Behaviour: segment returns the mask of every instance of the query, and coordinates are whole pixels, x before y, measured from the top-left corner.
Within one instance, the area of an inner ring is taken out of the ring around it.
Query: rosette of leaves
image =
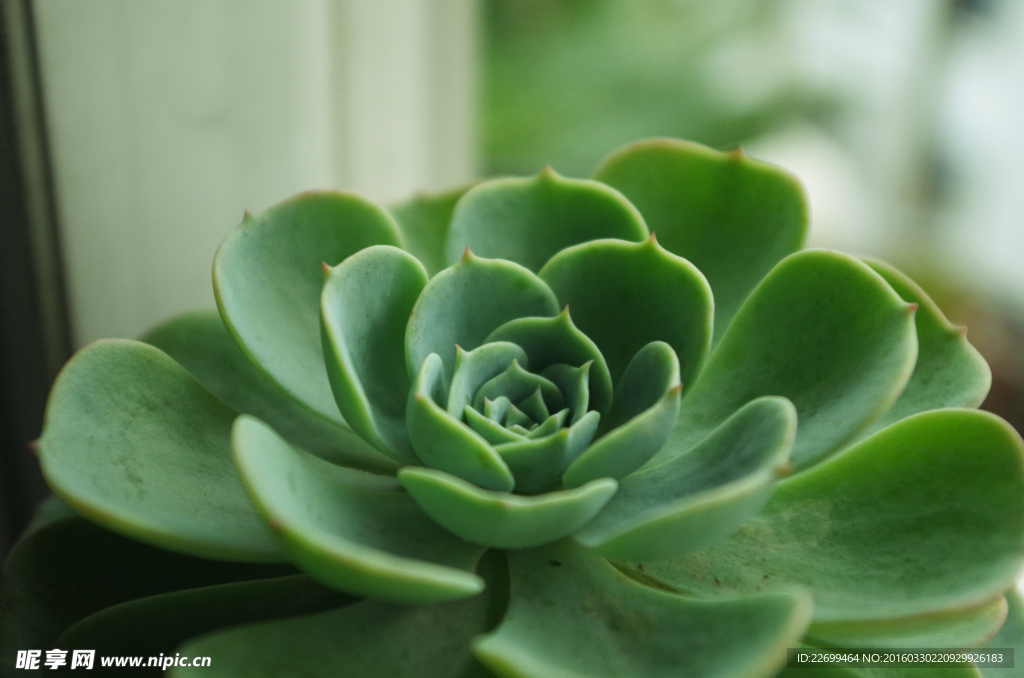
[[[977,409],[991,382],[986,363],[916,284],[883,263],[802,247],[808,215],[798,182],[776,167],[682,142],[655,139],[612,154],[592,180],[566,179],[547,169],[535,178],[500,179],[386,209],[339,191],[304,193],[245,220],[219,247],[212,274],[220,313],[186,314],[155,329],[141,341],[103,340],[72,358],[53,388],[39,449],[44,474],[63,505],[53,505],[11,556],[5,607],[19,646],[105,647],[212,657],[195,675],[524,676],[540,678],[620,676],[773,676],[785,671],[787,647],[976,647],[1000,631],[1012,605],[1015,617],[998,639],[1016,644],[1018,601],[1006,597],[1024,563],[1024,469],[1021,439],[1004,421]],[[803,675],[857,676],[859,669],[801,670]],[[938,670],[948,676],[980,675],[975,667]]]

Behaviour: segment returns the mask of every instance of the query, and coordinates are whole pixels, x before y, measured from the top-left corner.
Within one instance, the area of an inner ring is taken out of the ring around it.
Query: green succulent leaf
[[[615,190],[595,181],[562,178],[549,168],[532,178],[510,178],[491,181],[471,189],[460,201],[454,212],[447,243],[447,261],[454,263],[467,247],[481,256],[513,261],[535,272],[539,270],[551,256],[571,245],[599,238],[612,238],[634,241],[643,240],[648,234],[644,221],[634,206]]]
[[[165,352],[201,383],[237,412],[252,415],[266,422],[293,444],[331,462],[375,472],[393,472],[397,464],[370,446],[349,428],[317,414],[298,404],[256,368],[242,352],[228,333],[217,311],[201,311],[180,315],[160,325],[144,335],[141,339]]]
[[[434,194],[422,194],[387,208],[397,223],[407,250],[420,261],[431,277],[447,266],[445,250],[449,228],[456,204],[471,186],[464,186],[452,190]]]
[[[620,190],[642,213],[648,225],[668,251],[690,260],[706,277],[715,295],[714,335],[716,343],[748,295],[777,262],[802,247],[807,230],[808,208],[799,180],[779,168],[749,158],[738,151],[723,153],[683,140],[655,139],[630,145],[612,154],[599,168],[595,178]]]
[[[974,410],[937,410],[916,415],[887,428],[820,465],[781,483],[764,510],[735,533],[700,553],[645,566],[646,575],[695,594],[717,596],[794,585],[805,587],[815,595],[815,623],[871,621],[917,617],[983,605],[1011,587],[1024,562],[1024,446],[1018,434],[999,417]]]
[[[679,364],[673,349],[665,342],[652,342],[638,352],[625,371],[616,389],[615,400],[610,414],[604,421],[606,429],[612,429],[586,450],[566,471],[563,480],[566,487],[576,487],[595,479],[603,477],[622,479],[643,465],[659,450],[668,438],[675,424],[679,412],[682,386],[679,379]]]
[[[302,404],[329,419],[342,424],[323,365],[319,305],[323,280],[322,264],[335,265],[353,253],[373,245],[402,245],[397,225],[387,212],[358,196],[332,191],[313,191],[286,200],[257,215],[247,215],[242,224],[227,236],[217,251],[213,266],[214,292],[226,326],[247,355],[275,383]]]
[[[1008,611],[1004,625],[982,648],[1014,648],[1015,659],[1013,668],[981,668],[980,673],[983,678],[1024,678],[1024,663],[1020,659],[1024,654],[1024,601],[1019,590],[1011,590],[1007,594]]]
[[[637,351],[650,342],[660,340],[669,344],[678,355],[682,383],[688,383],[699,371],[706,357],[710,342],[713,305],[711,290],[700,271],[687,261],[667,251],[653,237],[642,243],[629,243],[617,240],[592,241],[560,251],[541,269],[540,276],[552,289],[561,305],[568,305],[576,326],[595,342],[606,361],[613,381],[617,381]]]
[[[483,550],[459,541],[435,525],[403,491],[394,478],[374,475],[332,465],[289,445],[261,421],[243,415],[236,423],[232,440],[236,459],[254,501],[281,541],[282,547],[294,563],[325,584],[353,594],[408,603],[427,604],[476,595],[484,584],[472,571]]]
[[[369,677],[387,676],[395,678],[492,678],[492,674],[477,662],[470,652],[471,639],[494,626],[505,602],[505,587],[496,585],[495,566],[480,569],[488,584],[486,592],[469,599],[429,606],[408,606],[368,600],[326,613],[286,620],[249,625],[212,634],[185,645],[179,651],[188,656],[207,656],[214,658],[211,667],[172,669],[169,675],[175,678],[222,676],[244,676],[254,678],[276,678],[280,676],[301,676],[305,678]]]
[[[811,604],[807,597],[781,593],[717,602],[699,601],[646,587],[622,575],[604,560],[566,541],[535,549],[509,553],[511,586],[509,611],[498,629],[473,643],[476,657],[499,676],[511,678],[608,678],[624,676],[662,677],[697,676],[704,678],[766,678],[775,674],[786,662],[786,648],[797,644],[809,620]]]
[[[4,569],[4,585],[0,593],[0,665],[6,670],[14,667],[16,651],[31,648],[52,648],[61,633],[80,620],[109,607],[135,599],[190,588],[278,576],[295,572],[292,568],[279,565],[229,563],[195,558],[152,547],[117,535],[76,516],[54,519],[46,524],[39,523],[14,546]]]
[[[556,316],[558,307],[553,293],[539,278],[528,270],[508,261],[482,259],[467,251],[460,261],[432,278],[425,288],[411,314],[406,334],[406,361],[410,376],[414,379],[423,362],[432,353],[437,353],[441,358],[446,374],[453,374],[457,345],[466,351],[479,347],[494,329],[514,318],[533,316]]]
[[[498,491],[510,491],[514,486],[515,480],[510,470],[491,444],[481,435],[459,420],[451,417],[439,403],[448,401],[444,386],[444,370],[439,356],[431,354],[424,362],[409,397],[407,412],[407,422],[410,439],[419,458],[427,465],[456,475],[482,487]]]
[[[567,309],[553,318],[520,318],[512,320],[497,328],[486,338],[488,342],[505,341],[513,343],[522,348],[528,357],[530,369],[543,375],[545,370],[551,369],[559,373],[570,368],[579,368],[589,364],[586,375],[588,379],[586,401],[572,406],[580,418],[588,408],[606,414],[612,399],[612,383],[607,364],[596,344],[574,325]],[[570,380],[568,388],[563,387],[560,379],[559,389],[568,393],[579,393],[579,387]]]
[[[977,647],[993,637],[1006,620],[1008,607],[1005,595],[1001,595],[984,604],[964,609],[928,614],[917,617],[880,620],[812,624],[807,640],[817,645],[832,647],[899,648],[960,648]]]
[[[811,249],[786,258],[761,282],[736,316],[696,382],[686,392],[675,432],[650,465],[659,463],[686,451],[745,403],[762,395],[779,395],[793,401],[801,423],[791,457],[796,468],[803,468],[823,459],[853,438],[891,407],[910,378],[917,352],[912,306],[904,302],[881,277],[858,260],[837,252]]]
[[[506,370],[484,383],[477,392],[472,406],[478,410],[483,408],[485,399],[492,401],[502,396],[506,397],[535,423],[545,420],[551,413],[547,403],[552,403],[553,409],[560,410],[564,405],[564,401],[557,386],[545,378],[525,369],[514,360]]]
[[[471,351],[464,351],[461,347],[457,347],[454,371],[447,401],[447,410],[449,414],[456,417],[460,416],[468,405],[473,405],[477,393],[482,385],[502,373],[514,362],[525,366],[529,362],[526,354],[520,346],[506,342],[488,342]]]
[[[356,601],[353,597],[325,588],[304,574],[250,581],[236,582],[170,592],[124,602],[104,609],[78,622],[63,633],[55,643],[57,647],[90,648],[106,655],[139,655],[156,656],[162,653],[173,657],[176,646],[196,636],[228,626],[315,613],[337,608]]]
[[[417,467],[405,467],[399,471],[399,480],[424,511],[440,525],[466,541],[504,549],[520,549],[534,547],[572,534],[592,519],[605,505],[615,492],[618,484],[612,479],[600,479],[576,489],[557,491],[530,497],[484,490],[457,477],[437,470]]]
[[[562,363],[551,365],[541,371],[541,375],[553,382],[560,390],[571,413],[570,423],[576,423],[588,413],[590,401],[590,381],[589,372],[593,363],[589,362],[577,367]]]
[[[698,550],[734,531],[764,506],[774,488],[779,469],[786,461],[796,433],[796,413],[790,402],[778,397],[764,397],[747,404],[692,450],[663,464],[634,473],[621,481],[619,491],[597,518],[574,536],[578,542],[609,557],[638,561],[675,557]]]
[[[496,445],[495,449],[511,470],[515,478],[515,491],[519,494],[536,494],[547,491],[557,486],[566,469],[573,463],[590,443],[596,433],[600,419],[599,412],[590,411],[578,422],[547,435],[535,435],[542,427],[526,434],[523,440]]]
[[[101,340],[84,348],[62,369],[51,394],[39,448],[41,467],[51,489],[82,515],[114,531],[157,546],[192,555],[225,560],[279,561],[284,558],[274,539],[249,502],[230,453],[230,432],[235,413],[167,355],[148,344],[126,340]]]
[[[324,358],[337,405],[349,426],[378,449],[401,463],[416,462],[406,431],[406,406],[411,383],[405,365],[404,333],[411,311],[428,280],[427,273],[416,259],[398,248],[387,246],[373,246],[355,253],[326,273],[321,300]]]
[[[924,410],[952,407],[978,407],[985,399],[991,384],[991,372],[985,360],[966,339],[966,328],[953,326],[945,317],[937,306],[918,285],[893,267],[879,261],[866,261],[868,265],[883,277],[905,301],[920,305],[914,317],[919,348],[917,361],[911,378],[902,394],[889,411],[872,427],[876,430]]]

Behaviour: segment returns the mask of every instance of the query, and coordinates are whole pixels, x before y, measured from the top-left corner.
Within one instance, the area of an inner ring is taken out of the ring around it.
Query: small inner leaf
[[[468,405],[463,408],[463,420],[475,431],[491,444],[496,446],[502,443],[522,441],[523,434],[506,427],[482,414]]]
[[[578,422],[567,429],[563,427],[551,434],[537,435],[542,426],[526,433],[523,440],[498,445],[494,448],[508,465],[516,479],[515,491],[520,494],[536,494],[548,491],[560,486],[560,480],[565,470],[592,441],[600,419],[600,414],[592,410]]]
[[[575,367],[561,363],[548,366],[540,374],[557,385],[565,399],[567,407],[571,410],[572,416],[571,423],[576,423],[587,413],[589,404],[589,371],[594,362],[589,361],[578,367]]]
[[[522,404],[541,390],[540,403],[549,403],[555,411],[564,408],[564,400],[557,386],[540,375],[525,370],[516,360],[505,371],[484,383],[477,391],[473,403],[474,408],[479,410],[483,408],[485,399],[493,400],[504,395],[521,410],[525,411]],[[542,416],[534,417],[530,412],[526,412],[531,417],[530,421],[541,421],[550,415],[545,409]]]
[[[513,343],[505,342],[489,342],[471,351],[466,351],[458,347],[456,357],[453,377],[447,400],[447,411],[454,416],[460,416],[465,406],[474,402],[474,397],[482,385],[506,370],[514,363],[527,367],[527,358],[525,352]]]
[[[528,397],[517,404],[517,407],[531,418],[534,422],[531,431],[541,422],[545,421],[550,417],[550,413],[544,397],[542,393],[542,389],[539,385],[536,390]]]

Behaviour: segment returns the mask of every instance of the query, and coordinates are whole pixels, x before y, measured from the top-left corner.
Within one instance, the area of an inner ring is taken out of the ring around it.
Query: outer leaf
[[[194,377],[237,412],[252,415],[266,422],[285,438],[297,446],[335,463],[378,472],[392,472],[398,465],[370,446],[349,428],[319,415],[300,405],[254,367],[225,329],[222,320],[216,311],[199,311],[178,316],[149,331],[141,340],[162,350],[190,372]]]
[[[802,248],[807,229],[808,207],[798,179],[774,166],[747,158],[741,152],[721,153],[693,143],[666,139],[658,139],[632,144],[611,155],[598,170],[595,178],[622,191],[644,216],[649,227],[666,249],[689,260],[705,275],[715,294],[714,334],[717,341],[752,289],[782,258]]]
[[[350,593],[409,603],[424,604],[470,596],[479,592],[484,583],[471,571],[483,550],[460,542],[433,524],[402,491],[394,479],[336,467],[290,446],[260,421],[243,415],[235,425],[233,440],[236,458],[255,503],[281,539],[283,548],[293,561],[323,583]]]
[[[611,430],[585,451],[567,470],[563,479],[566,487],[575,487],[599,477],[624,478],[648,461],[662,446],[668,438],[676,422],[679,410],[682,385],[679,380],[679,363],[672,348],[664,342],[651,342],[637,353],[620,380],[616,393],[616,398],[605,428]]]
[[[966,339],[966,328],[953,326],[922,289],[900,272],[888,265],[878,261],[867,261],[868,265],[881,275],[905,301],[920,305],[914,317],[919,348],[915,369],[904,392],[888,412],[873,426],[874,431],[920,411],[949,407],[978,407],[987,395],[991,382],[991,372],[985,360]]]
[[[690,448],[745,403],[762,395],[783,395],[796,405],[800,426],[792,457],[795,467],[802,468],[817,462],[855,437],[891,406],[909,380],[917,353],[912,310],[876,273],[854,258],[836,252],[813,250],[796,253],[779,264],[751,295],[716,348],[696,383],[686,392],[674,435],[651,463],[659,463]]]
[[[609,557],[636,560],[651,560],[677,556],[700,549],[734,531],[762,508],[774,488],[779,469],[785,462],[796,434],[796,414],[792,405],[781,397],[767,397],[753,401],[742,408],[693,450],[668,462],[630,475],[621,482],[619,491],[602,513],[574,536],[580,543]]]
[[[12,551],[3,571],[3,587],[0,593],[0,665],[4,672],[14,669],[16,650],[53,648],[59,635],[77,621],[110,606],[136,599],[186,588],[276,576],[294,572],[293,568],[277,565],[227,563],[194,558],[155,548],[114,534],[78,517],[67,517],[38,527],[19,541]]]
[[[102,340],[82,349],[63,369],[51,394],[39,448],[42,470],[52,490],[84,516],[112,530],[161,547],[193,555],[227,560],[278,561],[284,559],[272,536],[250,504],[230,456],[230,432],[235,413],[164,353],[146,344],[125,340]]]
[[[454,476],[436,470],[416,467],[405,467],[398,472],[402,484],[427,514],[446,529],[469,542],[507,549],[518,549],[534,547],[569,535],[590,521],[605,506],[619,485],[612,479],[602,479],[573,490],[565,490],[529,497],[483,490]]]
[[[915,617],[871,622],[845,622],[813,624],[808,635],[809,641],[818,645],[831,647],[902,648],[962,648],[975,647],[992,638],[1002,626],[1007,617],[1007,604],[1005,596],[999,596],[993,600],[976,607]]]
[[[653,237],[641,244],[611,240],[593,241],[564,250],[555,255],[539,274],[555,293],[560,304],[569,306],[576,325],[596,343],[607,362],[613,382],[617,381],[637,351],[650,342],[660,340],[669,344],[679,357],[682,383],[688,383],[700,370],[710,345],[713,308],[711,290],[700,271],[687,261],[661,248]]]
[[[257,215],[246,216],[241,225],[227,236],[217,251],[213,268],[214,290],[224,322],[245,353],[273,381],[304,406],[335,422],[342,423],[324,369],[320,333],[319,302],[323,282],[322,264],[335,265],[348,256],[368,246],[380,244],[400,246],[400,235],[392,218],[380,208],[356,196],[338,192],[318,191],[299,194]]]
[[[406,360],[409,373],[413,378],[428,355],[436,352],[441,358],[447,375],[453,373],[457,345],[468,351],[478,347],[494,329],[511,319],[528,316],[555,316],[558,308],[553,294],[543,282],[528,270],[507,261],[482,259],[467,252],[458,263],[435,276],[425,288],[411,315],[406,335]]]
[[[510,491],[514,486],[514,477],[506,464],[486,439],[461,421],[450,416],[439,403],[446,401],[443,383],[443,370],[440,359],[435,353],[424,362],[409,397],[408,414],[408,427],[411,443],[424,464],[456,475],[480,486],[499,491]]]
[[[428,272],[432,276],[447,266],[445,248],[449,227],[456,203],[471,186],[463,186],[443,193],[423,195],[416,195],[411,199],[388,208],[397,223],[402,234],[406,249],[422,263]]]
[[[1024,677],[1024,630],[1024,604],[1021,594],[1018,590],[1012,590],[1007,593],[1008,612],[1005,624],[997,634],[981,648],[1014,648],[1014,665],[1013,669],[1003,668],[984,668],[980,670],[982,678],[1020,678]]]
[[[557,371],[566,369],[557,367],[563,365],[577,368],[588,364],[588,407],[605,414],[610,406],[612,395],[612,381],[606,362],[596,344],[574,325],[567,308],[554,318],[520,318],[512,320],[499,327],[487,337],[487,342],[506,341],[520,346],[528,356],[530,369],[538,374],[552,367]]]
[[[571,245],[599,238],[614,238],[633,241],[641,241],[649,234],[642,218],[635,208],[616,191],[598,182],[563,178],[548,167],[535,178],[509,178],[487,182],[469,191],[455,208],[447,246],[448,262],[455,262],[467,246],[481,256],[515,261],[536,273],[551,256]]]
[[[206,636],[181,648],[182,655],[213,657],[212,666],[204,668],[174,668],[169,674],[174,678],[209,678],[213,676],[244,676],[248,678],[299,676],[306,678],[336,678],[340,676],[406,678],[487,678],[492,675],[470,655],[469,644],[473,637],[493,627],[504,600],[504,592],[491,575],[486,592],[467,600],[431,606],[404,606],[375,601],[363,601],[336,611],[288,620],[251,625]]]
[[[765,509],[735,534],[705,551],[672,561],[646,564],[647,575],[701,595],[722,595],[794,585],[805,587],[814,594],[816,623],[900,619],[984,605],[1012,585],[1024,561],[1024,446],[1015,430],[996,416],[974,410],[941,410],[923,413],[894,424],[821,465],[781,483]]]
[[[324,358],[337,405],[351,427],[379,450],[399,461],[407,463],[416,461],[406,431],[406,405],[411,384],[404,363],[404,336],[410,313],[427,281],[426,271],[414,257],[397,248],[386,246],[373,246],[357,252],[327,273],[321,299]]]
[[[748,678],[773,676],[786,661],[786,648],[797,643],[810,617],[810,601],[804,597],[781,593],[720,602],[697,601],[643,586],[621,575],[607,562],[565,541],[538,549],[510,553],[511,585],[511,607],[499,629],[474,643],[476,656],[499,676],[521,678],[595,678],[631,676],[650,678],[697,676],[704,678]]]
[[[252,581],[228,583],[167,593],[125,602],[105,609],[80,621],[61,635],[54,646],[97,649],[97,655],[144,655],[150,657],[164,654],[173,659],[176,646],[196,636],[228,626],[320,612],[349,604],[357,599],[324,587],[303,574]],[[161,670],[150,672],[161,676]]]

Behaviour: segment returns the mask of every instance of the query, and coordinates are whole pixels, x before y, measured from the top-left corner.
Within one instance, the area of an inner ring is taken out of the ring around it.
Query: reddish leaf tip
[[[331,268],[326,261],[322,262],[322,268],[324,277],[327,277],[329,275]]]
[[[745,153],[740,146],[735,146],[729,154],[735,159],[742,159],[746,157]]]
[[[683,389],[683,384],[681,383],[669,389],[668,393],[673,396],[680,394]]]
[[[966,337],[968,333],[968,327],[965,325],[957,325],[952,328],[963,337]]]
[[[461,261],[466,261],[470,259],[474,256],[469,246],[467,245],[464,250],[464,252],[462,256]]]
[[[248,220],[252,218],[252,214],[247,210],[243,210],[243,222]]]
[[[38,456],[39,442],[39,438],[33,440],[26,443],[27,448],[35,455]]]
[[[908,303],[906,307],[908,314],[914,314],[918,309],[920,305],[917,303]]]
[[[777,478],[785,477],[792,474],[794,470],[794,466],[790,461],[776,467],[774,471]]]

